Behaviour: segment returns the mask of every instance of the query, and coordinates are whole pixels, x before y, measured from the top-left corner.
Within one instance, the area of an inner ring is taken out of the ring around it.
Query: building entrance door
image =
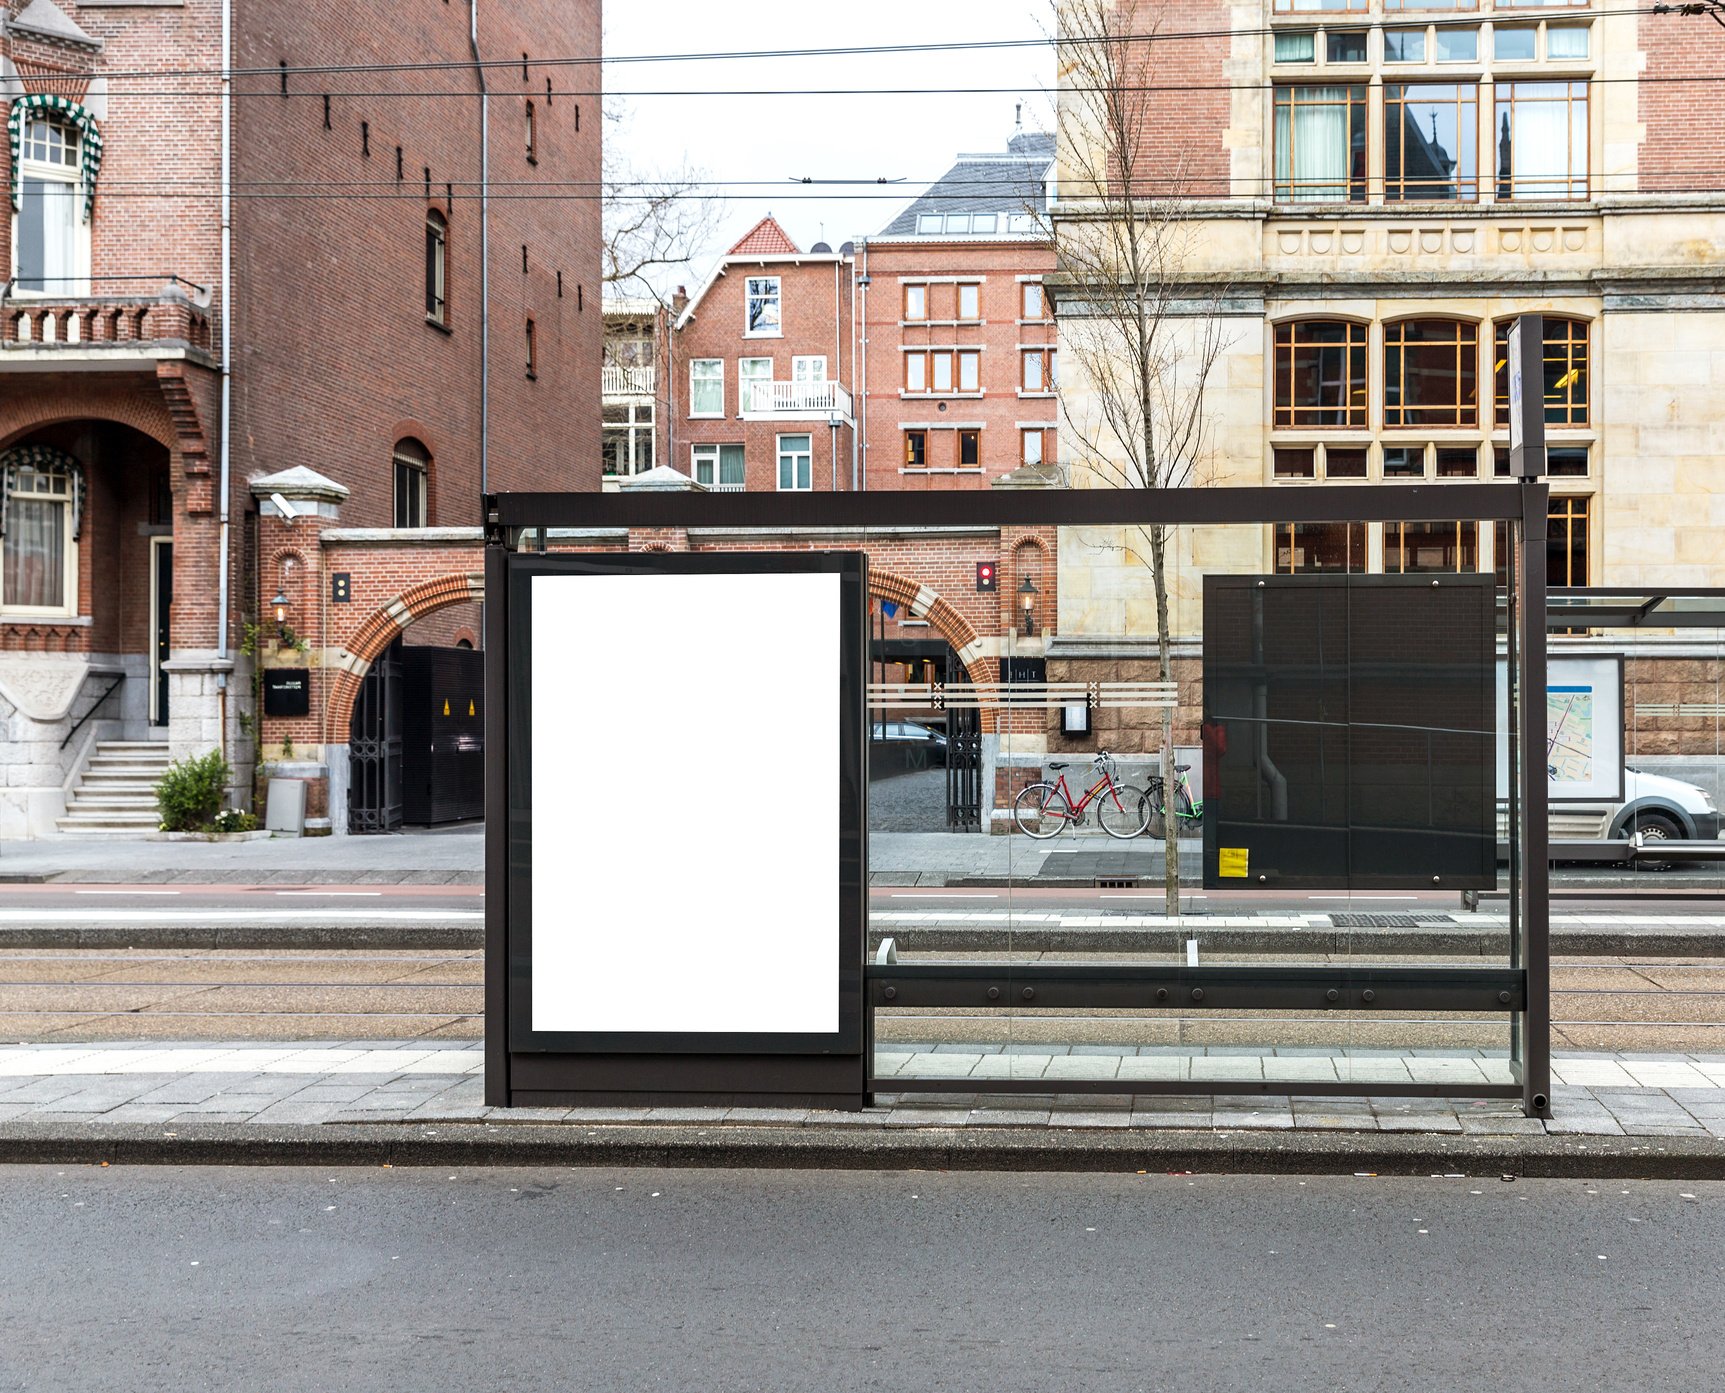
[[[169,701],[168,678],[165,665],[171,653],[170,617],[173,594],[173,542],[167,538],[150,538],[150,636],[149,665],[149,712],[151,725],[165,727],[169,721]]]
[[[353,833],[386,832],[398,830],[403,821],[403,788],[402,765],[404,698],[402,671],[402,644],[398,638],[376,659],[364,678],[355,703],[350,734],[349,830]]]

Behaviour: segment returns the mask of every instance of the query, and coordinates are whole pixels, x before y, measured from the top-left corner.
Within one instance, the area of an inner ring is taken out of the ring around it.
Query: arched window
[[[434,208],[427,211],[425,230],[425,281],[426,315],[428,320],[439,325],[446,324],[447,222],[443,214]]]
[[[1546,424],[1562,427],[1579,427],[1588,425],[1588,321],[1547,315],[1543,319],[1543,388]],[[1495,326],[1494,349],[1495,422],[1499,426],[1509,425],[1508,338],[1512,320],[1499,320]]]
[[[76,554],[82,499],[82,473],[76,462],[54,450],[25,447],[0,456],[0,609],[11,614],[74,615],[77,605]]]
[[[1428,427],[1476,427],[1478,423],[1478,326],[1472,323],[1440,319],[1410,319],[1384,325],[1385,372],[1384,425],[1390,429]]]
[[[421,442],[412,438],[404,438],[395,445],[393,453],[394,467],[394,526],[398,528],[420,528],[428,525],[428,482],[430,453]]]
[[[45,112],[32,112],[25,120],[19,151],[17,209],[14,237],[14,265],[17,290],[60,296],[80,294],[78,283],[88,276],[88,236],[83,216],[82,137],[76,124]]]

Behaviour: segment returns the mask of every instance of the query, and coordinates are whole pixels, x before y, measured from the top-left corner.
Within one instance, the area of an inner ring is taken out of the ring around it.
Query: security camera
[[[286,522],[291,524],[298,520],[300,513],[285,497],[278,492],[270,494],[270,500],[280,513]]]

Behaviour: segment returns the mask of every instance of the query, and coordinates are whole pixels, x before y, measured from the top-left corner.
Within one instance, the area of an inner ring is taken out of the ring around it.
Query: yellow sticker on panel
[[[1248,868],[1249,848],[1219,848],[1218,876],[1224,878],[1248,878]]]

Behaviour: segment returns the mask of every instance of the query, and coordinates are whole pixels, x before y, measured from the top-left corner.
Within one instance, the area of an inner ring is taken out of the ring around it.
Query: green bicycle
[[[1176,763],[1175,768],[1175,791],[1174,810],[1178,829],[1187,825],[1200,823],[1203,815],[1203,804],[1194,798],[1188,775],[1191,765]],[[1149,835],[1161,839],[1167,837],[1167,801],[1164,795],[1164,783],[1160,774],[1154,774],[1149,778],[1146,797],[1150,812],[1147,830]]]

